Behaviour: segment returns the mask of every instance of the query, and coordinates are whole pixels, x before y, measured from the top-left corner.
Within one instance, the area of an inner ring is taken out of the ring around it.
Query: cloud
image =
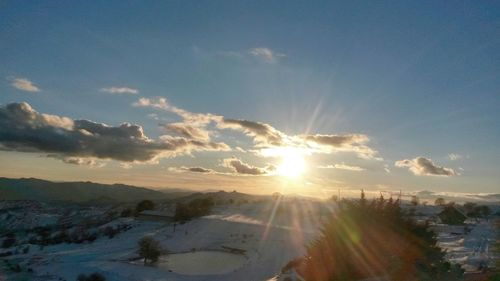
[[[32,92],[39,92],[40,90],[34,83],[26,78],[13,78],[11,82],[11,85],[15,88],[23,91]]]
[[[278,146],[282,144],[285,137],[285,135],[268,124],[257,122],[245,120],[233,119],[228,119],[224,118],[218,122],[218,127],[222,129],[231,129],[244,132],[247,135],[254,138],[254,142],[261,145],[267,145]]]
[[[208,142],[197,140],[188,139],[181,137],[175,137],[168,135],[164,135],[159,137],[163,142],[163,143],[167,143],[171,145],[174,149],[176,153],[184,154],[188,154],[192,151],[231,151],[231,148],[226,144],[222,142]]]
[[[278,53],[268,48],[263,47],[259,47],[257,48],[253,48],[249,50],[249,54],[258,59],[263,61],[267,63],[275,63],[281,58],[285,57],[285,55],[281,53]]]
[[[99,89],[101,92],[105,92],[111,94],[117,94],[134,95],[139,93],[139,90],[137,89],[126,87],[107,87]]]
[[[246,150],[238,146],[234,148],[236,149],[234,150],[244,153],[248,152]]]
[[[391,173],[391,169],[390,171],[389,166],[388,164],[384,164],[384,171],[387,173]]]
[[[326,134],[304,135],[288,135],[280,131],[269,124],[255,121],[240,119],[233,119],[218,115],[207,113],[193,113],[170,104],[167,99],[158,97],[159,98],[141,98],[132,106],[141,107],[147,107],[174,113],[183,118],[182,122],[178,122],[160,125],[169,131],[190,139],[196,140],[209,141],[211,136],[214,132],[207,129],[210,124],[215,124],[215,129],[229,129],[241,132],[253,139],[254,144],[254,152],[263,156],[269,156],[262,154],[263,150],[270,148],[292,148],[303,151],[307,154],[315,153],[328,154],[336,152],[355,152],[360,158],[369,159],[381,160],[376,151],[367,145],[370,139],[366,135],[360,134],[348,134],[342,135]]]
[[[162,157],[174,157],[179,155],[188,154],[194,151],[227,151],[231,149],[225,143],[207,142],[166,135],[160,136],[159,140],[150,139],[145,135],[141,126],[124,122],[118,126],[112,126],[87,120],[75,120],[65,117],[38,113],[26,102],[21,103],[11,103],[0,107],[0,143],[4,149],[28,152],[38,152],[57,155],[63,160],[67,157],[109,159],[126,162],[142,162],[153,161]],[[72,163],[76,160],[68,160]]]
[[[411,160],[407,159],[394,162],[396,167],[407,167],[414,175],[425,176],[452,176],[459,175],[453,169],[444,167],[438,166],[433,163],[431,159],[429,159],[422,157],[417,157]]]
[[[366,159],[372,159],[381,160],[381,158],[377,157],[378,152],[367,146],[366,144],[369,140],[368,136],[361,134],[332,135],[331,135],[317,134],[313,135],[302,135],[298,137],[303,139],[308,145],[312,147],[323,151],[323,153],[329,153],[337,151],[345,151],[354,152],[360,157]]]
[[[325,169],[337,169],[353,171],[362,171],[366,170],[358,166],[352,166],[341,163],[343,164],[338,164],[322,166],[318,166],[318,168]]]
[[[271,125],[264,123],[246,120],[222,118],[218,120],[217,127],[221,129],[231,129],[240,131],[253,138],[254,142],[258,148],[277,147],[293,147],[307,153],[321,153],[328,154],[339,151],[356,153],[360,158],[368,159],[383,160],[377,156],[378,152],[366,145],[369,140],[368,136],[361,134],[331,135],[321,135],[323,134],[290,136],[276,129]]]
[[[254,62],[256,61],[268,64],[273,64],[277,63],[287,55],[276,51],[266,47],[256,47],[252,48],[243,50],[228,50],[215,52],[215,53],[204,51],[198,48],[194,49],[196,55],[206,58],[210,58],[212,57],[219,58],[223,58],[231,60],[236,60],[242,62]]]
[[[106,164],[104,162],[91,158],[70,157],[61,157],[57,155],[48,155],[48,157],[52,157],[60,160],[64,162],[64,163],[76,165],[81,166],[87,166],[99,168],[104,167]]]
[[[209,131],[205,130],[205,129],[188,124],[183,122],[178,122],[180,123],[173,123],[163,124],[159,125],[162,126],[167,131],[176,133],[187,138],[199,140],[208,141],[210,140],[210,135]]]
[[[450,153],[449,155],[448,153],[448,158],[452,161],[454,161],[459,160],[463,158],[463,155],[458,154],[454,153]]]
[[[141,98],[137,101],[132,104],[133,106],[138,107],[147,107],[155,109],[174,113],[182,117],[185,121],[191,125],[196,125],[198,126],[205,125],[213,121],[219,121],[222,117],[217,115],[209,114],[193,113],[183,109],[177,107],[168,102],[167,98],[156,97],[158,98]]]
[[[496,193],[470,193],[448,192],[438,192],[426,190],[421,190],[423,191],[413,192],[409,195],[415,195],[422,199],[433,200],[437,198],[442,198],[449,202],[451,201],[456,202],[469,202],[473,201],[486,202],[493,202],[497,203],[500,202],[500,194]]]
[[[181,167],[172,167],[168,169],[169,171],[176,172],[188,172],[199,173],[210,174],[217,173],[217,172],[211,169],[200,167],[187,167],[183,166]]]
[[[233,157],[234,158],[227,158],[222,160],[222,166],[229,168],[235,173],[239,174],[248,175],[267,175],[269,174],[276,169],[274,166],[270,165],[268,167],[264,168],[256,167],[246,163],[241,160],[237,158]]]
[[[159,110],[170,112],[182,117],[182,122],[171,123],[167,124],[159,124],[165,129],[171,132],[174,132],[188,138],[196,140],[209,141],[211,133],[206,127],[212,122],[219,122],[223,117],[211,114],[193,113],[183,109],[174,106],[167,101],[167,99],[158,97],[153,99],[147,98],[141,98],[137,101],[133,103],[133,106],[140,107],[147,107]]]

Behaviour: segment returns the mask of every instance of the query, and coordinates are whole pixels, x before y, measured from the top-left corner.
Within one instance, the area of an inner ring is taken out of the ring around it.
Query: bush
[[[9,248],[15,245],[16,241],[16,239],[14,238],[7,238],[3,240],[2,244],[2,248]]]
[[[119,230],[114,228],[110,226],[108,226],[103,230],[104,234],[105,235],[110,239],[112,239],[118,232],[119,234]]]
[[[133,216],[134,213],[132,209],[128,208],[124,210],[121,213],[121,217],[129,217]]]
[[[139,202],[136,207],[136,212],[139,213],[145,210],[154,210],[155,207],[154,203],[150,200],[144,200],[140,202]]]
[[[106,278],[101,274],[97,272],[95,272],[89,275],[83,274],[79,274],[77,278],[77,281],[106,281]]]

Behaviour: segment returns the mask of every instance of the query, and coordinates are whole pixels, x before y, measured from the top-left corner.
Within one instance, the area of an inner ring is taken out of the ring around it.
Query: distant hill
[[[230,202],[230,201],[235,203],[245,201],[250,201],[270,199],[272,197],[268,195],[255,195],[237,192],[235,191],[230,192],[222,191],[217,191],[215,192],[200,192],[192,193],[186,196],[180,197],[176,199],[176,202],[183,202],[185,203],[195,199],[202,199],[210,197],[216,201],[226,202]]]
[[[178,189],[158,191],[141,187],[121,184],[104,184],[89,182],[54,182],[32,178],[22,178],[18,179],[4,178],[0,177],[0,200],[23,200],[56,201],[87,202],[93,201],[98,202],[130,202],[147,199],[157,200],[166,199],[173,199],[185,196],[191,194],[191,191],[181,191]]]

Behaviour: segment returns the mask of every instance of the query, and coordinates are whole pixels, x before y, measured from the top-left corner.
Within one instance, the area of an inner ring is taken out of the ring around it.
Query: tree
[[[141,258],[144,258],[144,264],[148,263],[148,259],[151,262],[156,262],[161,254],[162,253],[162,249],[160,243],[156,240],[149,236],[145,236],[138,241],[139,248],[138,252]]]
[[[443,210],[438,214],[439,217],[444,224],[457,225],[461,225],[465,222],[466,216],[464,215],[456,209],[454,205],[449,205],[449,204],[445,206],[444,206]]]
[[[419,198],[416,196],[412,196],[411,199],[411,205],[416,206],[419,204]]]
[[[283,195],[279,192],[274,192],[272,195],[273,200],[276,201],[282,197]]]
[[[435,201],[435,205],[438,206],[444,206],[446,203],[444,199],[442,198],[437,198]]]
[[[488,206],[484,205],[482,206],[480,206],[481,214],[483,218],[486,218],[492,214],[491,210]]]
[[[174,217],[174,220],[179,221],[186,221],[196,217],[204,216],[210,214],[211,209],[214,205],[214,201],[212,197],[207,198],[199,199],[195,199],[186,204],[182,203],[176,203],[176,209]]]
[[[361,189],[361,194],[360,203],[361,205],[365,205],[366,203],[366,197],[363,189]]]
[[[140,202],[139,202],[136,207],[136,212],[139,213],[145,210],[154,210],[155,207],[154,203],[150,200],[144,200]]]
[[[451,274],[457,274],[456,270],[444,258],[445,254],[437,245],[435,234],[427,224],[418,224],[406,214],[399,204],[399,200],[385,200],[381,197],[367,204],[362,200],[353,202],[349,201],[342,201],[330,220],[324,221],[319,236],[307,248],[307,252],[300,265],[296,266],[297,272],[306,280],[324,281],[357,280],[385,276],[392,280],[448,280]],[[458,273],[463,273],[459,267]]]
[[[463,207],[465,211],[465,213],[467,216],[471,216],[471,213],[472,215],[474,211],[477,206],[477,204],[472,202],[467,202],[465,203],[464,203]]]

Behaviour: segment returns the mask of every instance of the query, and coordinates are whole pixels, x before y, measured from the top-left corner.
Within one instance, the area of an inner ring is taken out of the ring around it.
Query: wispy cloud
[[[455,153],[450,153],[449,155],[448,153],[448,158],[452,161],[454,161],[462,159],[465,156]]]
[[[56,155],[49,155],[47,156],[52,157],[58,159],[59,159],[65,163],[70,164],[82,166],[87,166],[95,168],[100,168],[105,166],[107,164],[102,161],[100,161],[94,158],[90,158],[70,157],[63,157]]]
[[[431,159],[425,158],[420,156],[413,159],[407,159],[396,161],[395,164],[396,167],[407,167],[414,175],[423,176],[454,176],[459,174],[452,169],[440,166],[433,163]]]
[[[168,123],[159,125],[168,131],[173,132],[190,139],[202,141],[209,141],[212,132],[205,127],[212,122],[219,122],[223,117],[211,114],[194,113],[177,107],[171,104],[166,98],[157,97],[155,98],[141,98],[132,104],[134,107],[147,107],[173,113],[179,116],[183,119],[182,122]]]
[[[101,88],[100,91],[103,92],[111,94],[132,95],[135,95],[139,93],[139,90],[137,89],[126,87],[116,87],[112,86],[114,87],[109,87]]]
[[[11,85],[15,88],[23,91],[32,92],[39,92],[40,90],[40,88],[36,86],[33,82],[26,78],[12,78],[11,81]]]
[[[390,171],[389,166],[388,164],[384,164],[384,171],[387,173],[391,173],[391,169]]]
[[[252,48],[243,50],[229,50],[216,52],[215,55],[217,57],[233,60],[237,60],[243,62],[259,62],[267,64],[275,64],[287,56],[283,53],[281,53],[267,47],[256,47]],[[195,50],[196,54],[214,55],[206,52],[202,52],[201,49],[197,48]]]
[[[318,168],[325,169],[337,169],[353,171],[362,171],[366,170],[358,166],[355,166],[347,165],[343,163],[340,164],[329,165],[319,166],[318,167]]]
[[[264,62],[269,63],[275,63],[281,58],[285,57],[285,54],[280,53],[276,52],[269,48],[263,47],[259,47],[257,48],[253,48],[249,50],[249,54],[258,59]]]

